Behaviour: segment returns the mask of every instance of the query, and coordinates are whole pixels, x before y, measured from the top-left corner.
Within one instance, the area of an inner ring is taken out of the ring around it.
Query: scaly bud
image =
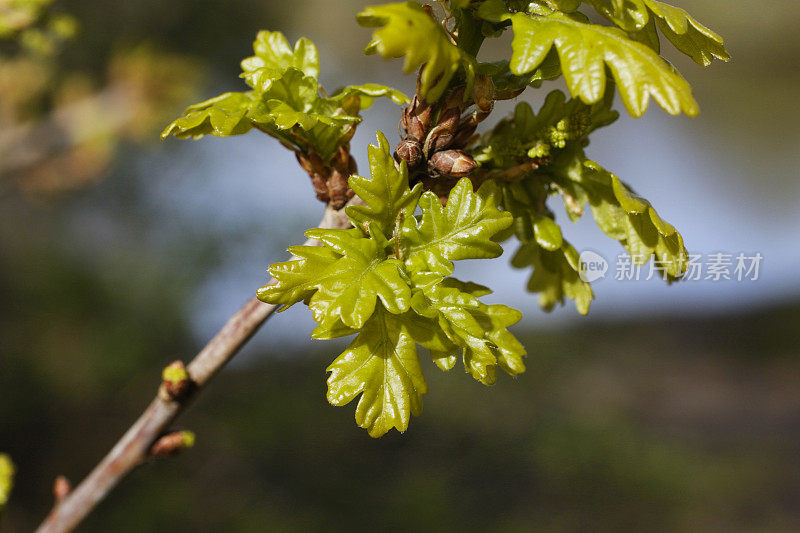
[[[401,127],[406,131],[408,135],[420,141],[424,139],[431,125],[433,111],[432,106],[415,95],[411,102],[404,112],[401,121]]]
[[[447,97],[438,118],[437,125],[429,131],[424,143],[423,150],[424,154],[429,157],[436,152],[448,148],[451,144],[457,132],[460,121],[460,116],[462,112],[464,90],[463,87],[451,92]]]
[[[398,144],[395,153],[396,158],[407,161],[409,169],[417,166],[422,162],[423,156],[422,147],[420,142],[412,138],[406,138]]]
[[[191,379],[184,365],[181,361],[178,360],[165,367],[162,373],[162,383],[158,393],[164,400],[174,400],[179,398],[187,392],[192,383]]]
[[[477,164],[471,156],[462,150],[447,150],[434,153],[430,161],[432,170],[440,174],[456,178],[467,176],[477,167]]]
[[[177,431],[166,434],[157,439],[151,447],[148,454],[153,457],[171,457],[183,450],[193,447],[195,442],[195,436],[192,431]]]

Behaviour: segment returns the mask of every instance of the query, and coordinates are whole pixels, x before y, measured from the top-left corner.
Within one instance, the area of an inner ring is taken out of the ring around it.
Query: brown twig
[[[37,531],[41,533],[59,533],[72,531],[118,483],[124,477],[147,458],[156,440],[163,436],[172,422],[182,413],[189,403],[240,349],[273,313],[278,306],[263,303],[254,297],[232,316],[222,328],[185,368],[192,385],[178,394],[157,394],[145,411],[123,436],[106,456],[82,482],[58,502]],[[331,229],[349,227],[350,223],[343,210],[338,210],[328,207],[318,227]],[[319,245],[318,241],[308,240],[305,245]],[[360,202],[356,196],[350,203]]]

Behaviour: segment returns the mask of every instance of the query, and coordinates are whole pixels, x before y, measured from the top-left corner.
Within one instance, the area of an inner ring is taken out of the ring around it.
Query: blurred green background
[[[545,316],[524,289],[525,273],[511,271],[506,258],[465,268],[466,276],[498,289],[494,299],[520,307],[526,318],[515,330],[529,351],[527,373],[487,389],[456,368],[445,375],[429,363],[423,366],[430,389],[423,413],[404,433],[373,440],[353,422],[353,406],[333,408],[325,401],[325,368],[342,343],[311,341],[306,309],[294,309],[271,320],[239,358],[216,379],[178,424],[198,433],[197,447],[181,456],[139,467],[84,524],[82,531],[142,532],[419,530],[566,531],[800,531],[800,289],[796,280],[800,254],[796,232],[800,211],[798,172],[800,52],[796,31],[800,3],[697,0],[680,4],[723,35],[735,60],[703,70],[666,51],[693,85],[704,113],[695,119],[668,117],[655,107],[639,122],[627,118],[597,135],[589,154],[630,182],[681,230],[692,252],[763,253],[761,278],[750,282],[622,283],[607,279],[598,283],[590,317],[579,317],[570,304]],[[79,482],[153,397],[161,367],[177,358],[189,359],[266,278],[265,269],[319,219],[321,208],[292,155],[256,132],[236,139],[158,143],[158,131],[189,103],[241,87],[238,65],[258,29],[282,30],[293,40],[305,34],[319,45],[326,86],[371,81],[392,84],[410,93],[414,79],[400,76],[400,63],[361,56],[370,33],[353,22],[363,1],[137,1],[62,0],[55,5],[79,22],[75,36],[31,36],[35,52],[0,46],[0,285],[0,451],[10,454],[17,466],[16,485],[2,522],[9,531],[31,531],[52,505],[51,487],[56,474]],[[396,136],[397,109],[382,103],[369,112],[352,145],[364,173],[366,148],[377,128]],[[585,220],[567,231],[577,248],[590,247],[612,258],[620,251]],[[529,91],[520,98],[539,104],[545,91]],[[504,54],[508,43],[498,42],[487,53]]]

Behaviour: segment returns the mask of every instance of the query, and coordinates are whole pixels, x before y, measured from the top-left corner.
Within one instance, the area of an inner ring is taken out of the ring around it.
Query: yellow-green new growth
[[[314,43],[304,37],[298,40],[293,49],[281,32],[260,31],[253,45],[255,55],[242,60],[243,77],[252,90],[241,92],[229,92],[188,107],[182,116],[171,123],[162,133],[162,139],[172,135],[181,138],[198,138],[208,135],[223,137],[244,134],[254,128],[274,137],[290,148],[306,153],[314,152],[327,162],[343,144],[348,143],[361,120],[359,112],[370,107],[376,97],[386,97],[399,104],[408,103],[408,98],[401,92],[386,86],[371,83],[344,87],[328,96],[320,92],[318,51]]]
[[[405,138],[395,157],[385,136],[378,134],[378,145],[368,147],[371,177],[350,176],[355,163],[336,166],[336,189],[345,200],[355,195],[365,203],[345,209],[353,228],[335,230],[311,229],[305,234],[323,245],[289,247],[295,259],[270,266],[274,282],[257,290],[259,299],[286,308],[300,301],[308,306],[317,324],[311,337],[326,340],[355,334],[353,341],[328,367],[328,401],[339,406],[357,399],[356,422],[375,437],[407,428],[412,414],[419,414],[427,387],[419,362],[418,346],[425,347],[438,367],[449,371],[460,357],[467,373],[486,385],[496,382],[498,366],[512,376],[524,371],[524,348],[507,329],[521,319],[519,311],[480,300],[490,289],[452,278],[455,260],[499,257],[500,243],[514,236],[520,243],[511,265],[532,270],[527,285],[547,311],[570,298],[580,313],[587,314],[594,292],[581,277],[580,254],[566,239],[547,200],[560,195],[568,218],[578,220],[588,204],[599,227],[625,248],[638,266],[654,258],[667,282],[680,279],[689,259],[681,235],[626,183],[585,156],[590,134],[619,118],[612,106],[617,91],[631,116],[642,117],[652,97],[669,114],[697,115],[699,109],[688,83],[661,54],[661,34],[700,65],[729,58],[720,37],[679,8],[654,0],[448,0],[439,2],[446,20],[438,20],[429,8],[411,0],[367,7],[358,16],[359,24],[375,29],[366,51],[387,58],[405,57],[404,71],[419,71],[412,113],[404,112],[399,125],[407,134],[413,117],[417,138]],[[400,104],[409,100],[392,88],[371,84],[346,87],[328,96],[319,88],[319,54],[311,41],[302,38],[292,47],[280,32],[259,32],[252,56],[242,62],[243,77],[252,90],[225,94],[188,108],[163,134],[184,137],[236,135],[257,127],[300,155],[299,160],[316,185],[330,186],[318,168],[349,155],[349,144],[361,110],[383,95]],[[563,74],[571,99],[559,90],[549,93],[537,114],[525,101],[478,140],[473,137],[476,125],[490,113],[494,101],[510,99]],[[512,29],[511,57],[487,64],[477,59],[483,40],[496,37]],[[449,152],[470,163],[469,173],[450,173],[436,161]],[[611,24],[593,24],[582,8],[591,6]],[[455,94],[465,104],[452,114],[446,104]],[[420,154],[406,159],[410,140]],[[410,178],[405,159],[414,166]]]
[[[520,320],[521,313],[505,306],[484,304],[477,298],[489,292],[487,288],[450,278],[455,260],[498,257],[503,249],[491,238],[511,225],[511,214],[496,209],[493,184],[487,184],[476,193],[466,177],[456,184],[445,207],[432,192],[421,193],[420,186],[410,189],[405,164],[396,167],[387,139],[379,133],[377,146],[369,147],[371,179],[353,176],[349,183],[366,205],[349,207],[347,213],[355,228],[347,230],[309,230],[306,236],[322,241],[323,248],[305,246],[289,248],[300,259],[272,265],[270,272],[277,282],[259,289],[258,297],[266,302],[288,306],[301,300],[307,303],[318,325],[311,336],[324,340],[357,333],[355,340],[329,367],[328,398],[333,405],[343,405],[360,396],[355,421],[377,438],[393,427],[404,432],[412,414],[419,414],[427,387],[419,363],[416,345],[429,349],[436,364],[443,369],[451,368],[460,352],[466,371],[485,384],[495,383],[497,365],[512,375],[523,371],[524,347],[505,329]],[[413,216],[419,206],[421,216]]]

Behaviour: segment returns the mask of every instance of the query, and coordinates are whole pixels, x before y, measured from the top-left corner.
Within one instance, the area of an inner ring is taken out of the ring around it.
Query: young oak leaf
[[[248,111],[255,101],[251,93],[228,92],[186,108],[184,116],[173,121],[164,131],[161,136],[165,138],[171,134],[181,139],[192,138],[196,139],[208,134],[221,137],[246,133],[252,128],[252,124],[247,118]]]
[[[314,43],[305,37],[298,39],[293,49],[284,35],[280,32],[272,32],[263,30],[258,32],[256,39],[253,44],[255,55],[242,60],[241,65],[243,71],[242,76],[250,87],[262,92],[267,91],[271,86],[273,81],[281,78],[288,68],[293,68],[316,80],[319,76],[319,57],[317,49]]]
[[[592,207],[593,211],[601,212],[594,218],[602,220],[621,220],[625,228],[625,235],[623,239],[618,239],[630,254],[634,264],[643,266],[653,255],[658,262],[657,266],[663,277],[670,281],[674,281],[682,277],[688,266],[688,255],[682,237],[673,226],[662,219],[647,200],[636,196],[617,176],[603,168],[595,162],[587,160],[583,163],[587,171],[587,178],[595,182],[595,194],[604,195],[605,202],[599,203],[597,208]],[[610,228],[609,234],[614,234],[616,224]],[[608,194],[609,187],[613,195],[613,201]],[[589,192],[590,202],[593,195]],[[604,207],[607,213],[601,213]]]
[[[385,309],[392,313],[397,314],[407,311],[410,305],[411,295],[408,279],[403,270],[403,264],[399,259],[387,257],[386,249],[388,242],[373,224],[370,228],[371,238],[366,238],[348,230],[310,230],[305,234],[310,238],[318,239],[342,256],[320,274],[320,278],[312,283],[316,291],[309,301],[309,307],[313,310],[318,307],[324,308],[327,318],[340,318],[344,325],[356,329],[360,329],[375,310],[376,300],[380,299]]]
[[[588,0],[598,12],[610,21],[631,34],[638,40],[649,43],[657,53],[660,49],[655,28],[656,23],[663,34],[677,49],[690,57],[697,63],[704,66],[709,66],[714,58],[727,61],[731,58],[725,47],[722,37],[700,23],[684,10],[656,0],[628,0],[623,3],[612,0]]]
[[[606,86],[606,64],[617,83],[624,105],[632,116],[639,117],[646,112],[651,95],[666,112],[676,115],[682,112],[693,117],[700,111],[689,85],[681,75],[648,46],[629,39],[625,32],[619,29],[582,22],[577,16],[555,12],[547,16],[518,13],[506,17],[512,21],[513,32],[511,70],[519,76],[536,69],[554,46],[557,50],[565,80],[570,92],[589,105],[602,100]]]
[[[342,256],[329,247],[311,246],[295,246],[287,249],[296,259],[271,265],[268,271],[276,282],[257,289],[257,295],[260,300],[282,306],[279,311],[285,310],[300,301],[308,300],[316,290],[314,285],[325,271]]]
[[[638,197],[615,175],[594,162],[587,159],[582,149],[576,146],[560,153],[547,169],[548,175],[565,190],[573,191],[572,197],[582,203],[588,202],[596,222],[602,231],[619,242],[629,253],[635,265],[643,265],[655,254],[660,273],[669,281],[674,281],[684,274],[688,265],[688,255],[682,237],[672,225],[662,220],[648,201]]]
[[[357,20],[362,26],[379,28],[374,31],[372,40],[366,48],[366,54],[378,53],[385,58],[397,58],[405,56],[404,73],[410,73],[423,66],[420,78],[422,95],[430,102],[435,102],[442,96],[450,81],[460,67],[464,68],[467,79],[468,94],[474,77],[475,59],[454,44],[445,30],[416,2],[408,1],[367,7],[357,16]]]
[[[488,238],[511,223],[511,215],[497,210],[491,185],[475,194],[468,179],[460,182],[450,195],[450,202],[444,209],[437,198],[429,194],[430,201],[420,202],[421,214],[419,221],[413,216],[420,197],[418,188],[410,191],[405,166],[396,167],[386,138],[379,133],[377,146],[370,147],[371,179],[351,177],[351,184],[367,205],[346,211],[355,227],[347,230],[309,230],[305,235],[322,243],[323,252],[306,246],[290,249],[298,259],[270,267],[276,282],[259,290],[261,300],[286,306],[302,300],[307,303],[318,326],[311,335],[322,340],[358,333],[347,350],[330,365],[329,402],[340,406],[360,396],[355,420],[377,438],[393,427],[405,431],[411,414],[419,414],[426,386],[418,363],[416,343],[429,350],[434,361],[441,369],[451,369],[460,350],[468,372],[486,384],[494,383],[497,365],[514,375],[524,370],[524,349],[506,328],[520,319],[519,313],[504,306],[483,304],[476,298],[489,292],[485,287],[444,277],[443,272],[452,270],[451,260],[499,255],[500,249]],[[430,256],[435,266],[450,265],[437,271],[426,270],[425,258]],[[411,305],[419,298],[427,305],[421,313]],[[412,259],[410,266],[400,258]]]
[[[403,322],[379,305],[374,313],[361,329],[358,335],[347,348],[327,369],[331,373],[328,379],[327,399],[332,405],[343,406],[361,394],[355,414],[357,424],[366,429],[371,437],[380,437],[393,427],[402,432],[407,429],[411,414],[418,416],[422,409],[422,395],[427,392],[427,386],[420,365],[414,339]]]
[[[293,51],[284,36],[278,32],[260,32],[254,44],[255,55],[242,61],[245,80],[254,90],[237,93],[226,93],[186,109],[183,116],[172,122],[162,133],[162,139],[172,134],[179,138],[197,138],[206,135],[226,136],[244,134],[254,127],[274,137],[286,146],[305,153],[314,152],[325,161],[330,160],[340,147],[349,141],[360,120],[359,111],[368,108],[376,97],[387,97],[397,103],[405,103],[409,99],[397,90],[377,84],[368,84],[345,87],[329,97],[320,94],[318,54],[312,42],[306,39],[299,39]]]
[[[338,102],[345,102],[355,97],[358,97],[358,108],[362,110],[369,108],[377,97],[386,97],[397,104],[404,105],[410,103],[410,98],[398,90],[384,85],[372,83],[347,86],[336,91],[331,95],[330,99]],[[342,105],[343,109],[349,106]]]
[[[514,232],[521,245],[511,262],[513,267],[522,269],[533,268],[527,286],[527,290],[539,294],[539,305],[548,312],[558,303],[563,304],[565,297],[574,300],[578,313],[587,314],[593,295],[590,285],[579,278],[579,254],[563,237],[561,229],[551,217],[545,207],[548,191],[544,182],[538,174],[502,187],[502,206],[514,216]]]
[[[354,205],[346,208],[346,213],[354,226],[365,230],[370,224],[379,229],[382,234],[389,238],[395,230],[399,218],[403,221],[413,217],[421,192],[421,184],[417,184],[413,190],[409,190],[407,165],[404,160],[398,168],[392,155],[391,147],[382,132],[377,133],[378,146],[368,145],[368,156],[371,179],[355,175],[350,178],[349,183],[356,195],[364,201],[365,205]]]
[[[565,297],[574,300],[576,308],[580,314],[587,314],[594,295],[590,285],[579,277],[579,255],[575,248],[564,240],[559,248],[549,250],[534,241],[523,242],[510,263],[516,268],[522,269],[532,267],[532,273],[526,288],[531,292],[539,293],[539,304],[545,311],[551,311],[557,303],[563,305]]]
[[[473,192],[472,184],[468,178],[461,178],[450,192],[446,206],[442,206],[437,196],[429,191],[423,194],[419,202],[422,213],[419,223],[403,225],[402,244],[407,265],[424,264],[432,271],[443,276],[451,274],[453,270],[452,261],[457,260],[499,257],[502,253],[502,246],[491,240],[494,235],[510,226],[512,222],[512,216],[496,207],[494,197],[491,190],[495,184],[488,182],[477,192]]]
[[[515,375],[525,370],[522,358],[525,354],[524,348],[506,328],[521,320],[521,313],[504,305],[488,305],[479,301],[475,295],[467,291],[473,288],[449,277],[445,283],[429,287],[415,293],[412,301],[412,307],[417,314],[436,321],[453,345],[460,347],[465,370],[477,380],[487,385],[495,384],[496,378],[496,368],[498,364],[511,375]],[[431,352],[437,364],[444,369],[449,369],[455,361],[451,350],[443,352]],[[475,294],[483,294],[482,287]]]

